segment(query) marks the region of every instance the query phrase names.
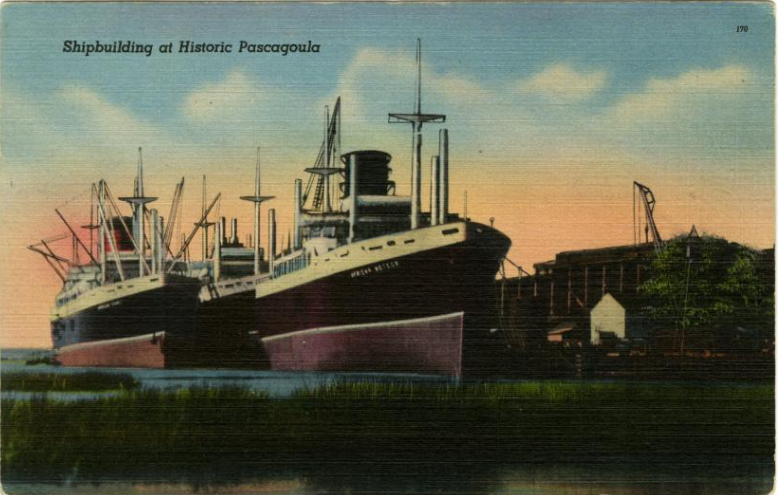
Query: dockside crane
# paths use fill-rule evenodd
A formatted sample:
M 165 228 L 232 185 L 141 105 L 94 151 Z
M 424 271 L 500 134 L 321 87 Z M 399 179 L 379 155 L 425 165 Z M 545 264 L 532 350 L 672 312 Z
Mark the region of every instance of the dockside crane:
M 635 230 L 635 243 L 637 244 L 640 240 L 640 227 L 641 221 L 640 208 L 642 203 L 642 208 L 645 213 L 645 242 L 649 243 L 649 232 L 656 250 L 661 249 L 663 242 L 655 222 L 653 214 L 656 203 L 655 196 L 649 187 L 635 181 L 633 184 L 633 226 Z M 640 197 L 639 202 L 636 197 L 638 194 Z

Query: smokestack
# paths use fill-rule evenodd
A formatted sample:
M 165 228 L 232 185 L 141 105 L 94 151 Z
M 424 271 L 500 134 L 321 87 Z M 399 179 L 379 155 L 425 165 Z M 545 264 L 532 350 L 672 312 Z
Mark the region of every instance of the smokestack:
M 440 179 L 440 160 L 439 156 L 433 156 L 431 162 L 431 174 L 430 178 L 431 182 L 431 206 L 430 221 L 432 226 L 439 225 L 439 201 Z
M 300 249 L 301 245 L 300 232 L 300 224 L 302 204 L 301 205 L 302 195 L 302 179 L 295 179 L 294 196 L 294 239 L 293 244 L 295 250 Z
M 221 237 L 218 238 L 221 239 L 222 244 L 226 243 L 226 231 L 227 233 L 226 224 L 226 217 L 222 216 L 219 221 L 221 225 L 220 233 Z
M 276 249 L 276 232 L 275 209 L 269 209 L 268 214 L 268 229 L 269 233 L 268 242 L 268 256 L 269 270 L 271 278 L 274 276 L 274 268 Z
M 237 223 L 237 219 L 232 217 L 231 222 L 231 229 L 230 244 L 235 245 L 233 244 L 237 244 L 238 240 Z
M 213 277 L 214 281 L 219 282 L 221 275 L 221 248 L 223 237 L 222 229 L 225 223 L 225 218 L 222 216 L 222 222 L 216 222 L 215 225 L 214 246 L 213 261 Z
M 160 248 L 159 237 L 157 231 L 159 220 L 158 210 L 154 209 L 151 209 L 151 263 L 151 273 L 155 274 L 159 272 L 158 261 Z
M 355 242 L 355 236 L 357 220 L 357 183 L 358 185 L 357 176 L 357 161 L 356 154 L 352 153 L 349 157 L 349 165 L 350 169 L 349 186 L 350 202 L 351 202 L 349 210 L 349 243 Z
M 439 224 L 445 224 L 447 221 L 449 205 L 449 154 L 448 129 L 441 129 L 439 132 L 439 170 L 440 170 L 438 199 L 440 205 L 438 210 L 439 214 Z

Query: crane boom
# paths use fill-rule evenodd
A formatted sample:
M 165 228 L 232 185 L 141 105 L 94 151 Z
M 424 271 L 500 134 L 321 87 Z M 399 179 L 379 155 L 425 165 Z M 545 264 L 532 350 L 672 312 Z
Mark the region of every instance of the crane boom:
M 633 183 L 635 188 L 640 195 L 645 212 L 646 220 L 646 242 L 649 242 L 649 231 L 650 231 L 654 246 L 658 249 L 662 247 L 663 243 L 662 239 L 655 222 L 653 214 L 656 203 L 655 196 L 649 187 L 635 181 Z

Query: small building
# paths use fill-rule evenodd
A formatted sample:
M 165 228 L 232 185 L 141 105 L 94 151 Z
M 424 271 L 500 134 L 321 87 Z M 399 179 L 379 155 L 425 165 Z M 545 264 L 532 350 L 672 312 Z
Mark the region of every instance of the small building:
M 610 293 L 606 293 L 596 305 L 592 309 L 590 315 L 590 337 L 589 342 L 593 345 L 600 345 L 605 336 L 622 340 L 627 338 L 627 311 L 623 305 L 613 297 Z
M 576 330 L 576 322 L 564 321 L 555 327 L 547 333 L 547 342 L 557 343 L 568 342 L 575 340 L 577 336 L 580 341 L 580 334 Z

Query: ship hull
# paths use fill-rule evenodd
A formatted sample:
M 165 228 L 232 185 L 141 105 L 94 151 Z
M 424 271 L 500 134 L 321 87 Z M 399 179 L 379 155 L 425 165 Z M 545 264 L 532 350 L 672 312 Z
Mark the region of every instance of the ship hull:
M 314 329 L 345 327 L 350 329 L 348 336 L 336 330 L 316 336 L 317 344 L 327 356 L 347 348 L 361 356 L 379 356 L 367 366 L 372 371 L 409 371 L 457 374 L 482 368 L 489 361 L 494 337 L 490 331 L 495 325 L 494 279 L 500 264 L 510 245 L 509 239 L 495 229 L 474 223 L 461 223 L 432 229 L 428 232 L 409 233 L 422 245 L 425 236 L 446 235 L 459 227 L 461 239 L 428 249 L 399 251 L 397 256 L 375 257 L 369 262 L 281 290 L 266 294 L 259 290 L 253 305 L 254 322 L 250 331 L 261 337 L 271 363 L 287 362 L 282 369 L 295 369 L 288 359 L 277 359 L 278 350 L 271 345 L 275 337 L 286 336 L 290 342 L 299 343 L 299 336 Z M 424 328 L 391 324 L 395 322 L 424 319 L 462 313 L 461 338 L 450 340 L 452 328 L 443 329 L 443 336 L 435 336 L 425 344 Z M 360 371 L 362 358 L 330 359 L 304 353 L 295 357 L 301 359 L 300 370 Z M 426 346 L 444 344 L 449 362 L 443 365 L 435 355 L 425 362 Z M 368 250 L 380 241 L 370 240 L 358 246 L 350 245 L 349 252 Z M 400 237 L 381 241 L 385 246 L 395 240 L 394 248 L 404 240 Z M 339 253 L 333 250 L 331 258 L 337 264 Z M 406 348 L 406 353 L 394 351 Z M 414 331 L 421 333 L 415 338 Z
M 254 324 L 254 289 L 232 294 L 212 300 L 201 301 L 198 307 L 196 322 L 197 330 L 190 337 L 186 346 L 187 352 L 179 354 L 178 365 L 183 367 L 236 368 L 253 368 L 268 369 L 269 365 L 261 344 L 249 333 Z
M 77 367 L 120 367 L 143 368 L 164 368 L 166 363 L 164 348 L 164 333 L 162 334 L 148 334 L 127 338 L 103 340 L 65 346 L 59 349 L 57 353 L 57 360 L 62 366 Z
M 340 371 L 344 370 L 362 372 L 378 371 L 383 372 L 398 372 L 460 376 L 462 368 L 463 313 L 456 313 L 434 317 L 359 325 L 349 325 L 307 330 L 278 335 L 261 339 L 272 369 L 282 371 Z
M 197 299 L 200 285 L 196 279 L 172 275 L 161 281 L 156 278 L 147 290 L 142 287 L 143 280 L 133 279 L 104 290 L 116 290 L 118 297 L 60 316 L 52 321 L 52 336 L 59 362 L 69 366 L 131 366 L 152 367 L 173 366 L 185 354 L 190 351 L 191 336 L 196 326 Z
M 189 365 L 219 367 L 246 366 L 284 370 L 328 371 L 396 371 L 458 375 L 488 357 L 489 330 L 494 327 L 494 279 L 500 263 L 510 245 L 509 239 L 495 229 L 479 224 L 462 222 L 383 238 L 371 239 L 342 247 L 321 258 L 319 266 L 309 266 L 310 278 L 303 270 L 259 283 L 257 291 L 251 289 L 220 296 L 215 285 L 202 300 L 198 309 L 197 356 Z M 441 324 L 428 326 L 428 320 L 452 314 L 460 314 L 461 323 L 444 317 Z M 430 248 L 411 249 L 426 242 L 430 242 Z M 235 281 L 221 282 L 224 287 L 237 286 Z M 436 346 L 441 346 L 440 356 L 430 350 Z M 387 250 L 372 251 L 381 243 Z M 406 240 L 415 236 L 414 244 L 405 244 Z M 335 273 L 328 274 L 325 270 L 334 268 Z
M 383 322 L 427 317 L 464 311 L 466 320 L 488 314 L 493 310 L 494 280 L 501 261 L 511 242 L 496 230 L 477 224 L 468 224 L 468 236 L 461 241 L 430 249 L 394 256 L 384 256 L 373 261 L 326 276 L 314 278 L 310 281 L 265 295 L 259 292 L 254 302 L 255 330 L 264 337 L 308 329 L 352 324 Z M 474 233 L 478 227 L 483 233 Z

